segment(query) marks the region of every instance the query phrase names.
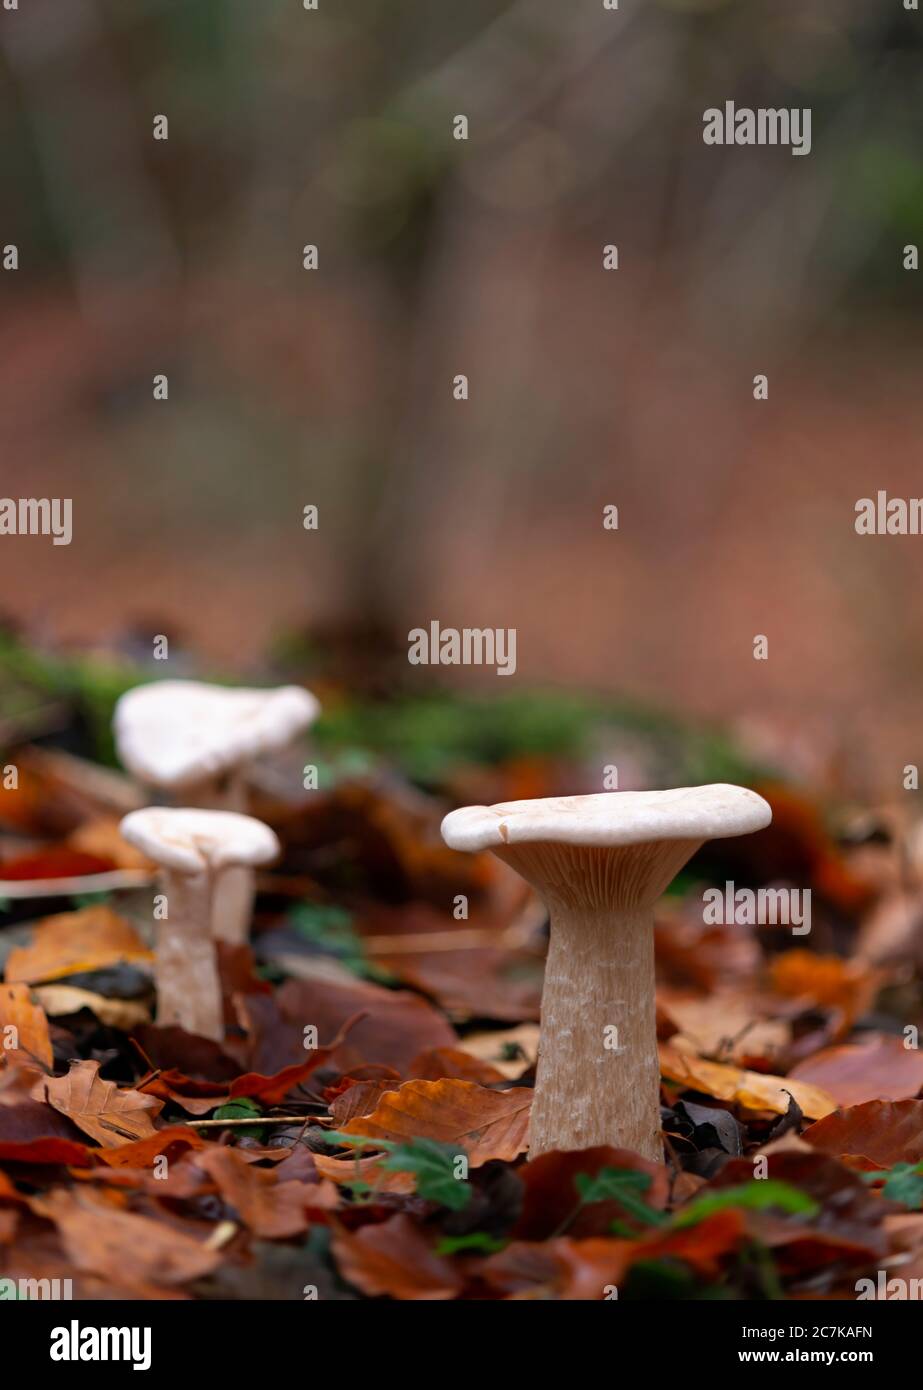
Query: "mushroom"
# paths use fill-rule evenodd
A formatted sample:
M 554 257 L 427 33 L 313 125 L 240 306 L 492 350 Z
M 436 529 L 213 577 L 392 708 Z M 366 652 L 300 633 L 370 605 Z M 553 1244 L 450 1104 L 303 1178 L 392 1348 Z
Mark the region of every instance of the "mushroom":
M 150 807 L 129 813 L 119 824 L 123 837 L 159 866 L 166 903 L 166 914 L 159 922 L 155 959 L 158 1025 L 179 1025 L 190 1032 L 219 1041 L 224 1035 L 222 997 L 211 927 L 215 893 L 222 878 L 236 867 L 261 864 L 277 856 L 280 845 L 273 831 L 257 819 L 231 812 L 159 807 Z
M 134 776 L 171 796 L 185 806 L 247 812 L 247 768 L 260 756 L 283 749 L 316 720 L 320 707 L 314 696 L 302 687 L 288 686 L 272 690 L 226 688 L 199 682 L 166 680 L 135 687 L 118 700 L 113 727 L 120 760 Z M 215 900 L 214 935 L 236 945 L 247 941 L 255 896 L 253 870 L 244 868 L 225 874 Z
M 705 840 L 749 833 L 770 824 L 771 808 L 758 794 L 740 787 L 719 784 L 665 791 L 618 792 L 467 807 L 452 812 L 442 822 L 442 835 L 453 850 L 491 850 L 527 880 L 546 903 L 551 925 L 542 1002 L 539 1056 L 531 1123 L 530 1153 L 605 1145 L 628 1148 L 654 1161 L 662 1161 L 654 982 L 653 905 L 688 859 Z

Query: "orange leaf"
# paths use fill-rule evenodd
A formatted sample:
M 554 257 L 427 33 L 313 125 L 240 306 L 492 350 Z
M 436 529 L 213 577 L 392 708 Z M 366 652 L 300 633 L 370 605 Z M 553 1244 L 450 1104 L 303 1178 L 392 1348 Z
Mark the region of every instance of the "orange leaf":
M 65 847 L 51 847 L 35 854 L 25 855 L 4 862 L 0 868 L 0 881 L 23 881 L 78 877 L 109 872 L 114 866 L 111 860 Z
M 0 1160 L 13 1161 L 34 1164 L 66 1165 L 70 1167 L 89 1166 L 92 1151 L 82 1144 L 70 1140 L 52 1137 L 20 1141 L 0 1141 Z
M 107 1276 L 118 1284 L 132 1286 L 144 1293 L 148 1284 L 173 1286 L 198 1278 L 210 1272 L 221 1262 L 222 1256 L 171 1225 L 120 1209 L 83 1189 L 56 1188 L 44 1196 L 32 1199 L 32 1211 L 55 1223 L 69 1259 L 80 1269 Z
M 150 960 L 150 954 L 130 924 L 107 906 L 93 906 L 74 913 L 60 914 L 37 923 L 30 945 L 11 950 L 6 964 L 5 979 L 9 982 L 39 983 L 75 973 L 96 970 L 125 961 Z
M 105 1148 L 114 1148 L 135 1140 L 149 1138 L 156 1133 L 151 1118 L 162 1110 L 162 1102 L 135 1090 L 120 1090 L 115 1083 L 99 1078 L 99 1063 L 95 1061 L 81 1061 L 72 1064 L 66 1077 L 39 1080 L 33 1091 L 33 1099 L 46 1101 Z
M 457 1145 L 466 1151 L 471 1166 L 476 1167 L 494 1159 L 513 1160 L 527 1148 L 529 1115 L 533 1092 L 528 1088 L 516 1088 L 502 1092 L 493 1092 L 466 1080 L 444 1079 L 434 1082 L 418 1080 L 406 1082 L 396 1090 L 385 1092 L 371 1115 L 354 1118 L 344 1126 L 344 1132 L 395 1141 L 424 1138 Z
M 917 1164 L 923 1160 L 923 1100 L 907 1099 L 895 1103 L 878 1099 L 834 1112 L 806 1129 L 801 1137 L 816 1148 L 835 1156 L 861 1156 L 885 1168 L 900 1162 Z
M 332 1248 L 341 1273 L 346 1280 L 370 1296 L 386 1295 L 399 1300 L 446 1300 L 456 1297 L 463 1285 L 462 1276 L 447 1259 L 436 1254 L 420 1227 L 407 1216 L 401 1213 L 378 1225 L 367 1225 L 354 1234 L 338 1228 L 332 1239 Z
M 822 956 L 804 949 L 794 949 L 775 956 L 770 965 L 770 977 L 774 992 L 789 998 L 806 998 L 819 1005 L 840 1008 L 850 1021 L 871 1008 L 883 980 L 883 973 L 870 968 L 866 963 L 847 961 L 837 956 Z
M 336 1159 L 322 1154 L 314 1154 L 316 1171 L 338 1185 L 350 1186 L 359 1182 L 372 1185 L 377 1193 L 409 1195 L 415 1191 L 415 1177 L 409 1172 L 381 1170 L 379 1157 L 351 1158 Z
M 414 1079 L 437 1080 L 444 1078 L 451 1078 L 471 1081 L 483 1085 L 492 1085 L 505 1079 L 503 1073 L 489 1063 L 475 1057 L 469 1053 L 455 1048 L 442 1047 L 430 1049 L 419 1054 L 411 1064 L 409 1072 Z
M 900 1037 L 873 1037 L 863 1044 L 850 1044 L 824 1049 L 799 1063 L 790 1074 L 796 1079 L 824 1088 L 839 1106 L 855 1106 L 875 1099 L 900 1100 L 915 1097 L 923 1086 L 923 1051 L 905 1048 Z
M 665 1078 L 719 1099 L 736 1103 L 752 1110 L 767 1110 L 784 1115 L 789 1107 L 789 1092 L 807 1117 L 818 1120 L 836 1108 L 836 1100 L 819 1087 L 805 1081 L 753 1072 L 734 1066 L 711 1062 L 663 1043 L 659 1048 L 661 1072 Z
M 151 1166 L 156 1158 L 169 1151 L 177 1156 L 184 1149 L 201 1149 L 207 1147 L 207 1142 L 193 1128 L 177 1125 L 160 1130 L 145 1138 L 124 1144 L 117 1148 L 109 1148 L 94 1152 L 94 1158 L 99 1162 L 112 1167 L 124 1167 L 144 1169 Z
M 225 1201 L 236 1210 L 242 1222 L 257 1235 L 268 1239 L 289 1237 L 302 1233 L 311 1223 L 311 1212 L 337 1207 L 339 1198 L 331 1182 L 309 1183 L 297 1180 L 279 1181 L 275 1170 L 259 1168 L 251 1164 L 236 1149 L 211 1145 L 207 1150 L 196 1155 L 195 1164 L 212 1178 Z
M 0 985 L 0 1033 L 13 1040 L 11 1050 L 20 1050 L 29 1054 L 49 1069 L 53 1067 L 53 1054 L 47 1017 L 43 1009 L 32 1001 L 29 989 L 23 984 Z M 14 1033 L 6 1033 L 6 1029 L 13 1029 Z

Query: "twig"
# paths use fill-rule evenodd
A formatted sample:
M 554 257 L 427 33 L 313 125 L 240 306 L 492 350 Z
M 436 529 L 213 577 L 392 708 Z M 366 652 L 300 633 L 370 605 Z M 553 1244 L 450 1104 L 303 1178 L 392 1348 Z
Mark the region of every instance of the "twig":
M 299 1124 L 306 1128 L 307 1121 L 303 1115 L 275 1117 L 267 1117 L 255 1115 L 247 1118 L 235 1119 L 192 1120 L 179 1123 L 188 1127 L 225 1127 L 282 1124 Z

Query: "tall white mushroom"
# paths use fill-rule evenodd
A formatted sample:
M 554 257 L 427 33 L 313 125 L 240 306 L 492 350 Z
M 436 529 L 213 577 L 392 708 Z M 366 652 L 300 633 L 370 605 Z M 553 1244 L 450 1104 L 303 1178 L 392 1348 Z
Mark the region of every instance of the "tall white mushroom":
M 211 926 L 216 889 L 223 876 L 242 866 L 250 867 L 272 860 L 280 850 L 274 831 L 256 819 L 230 812 L 157 807 L 150 807 L 130 813 L 120 822 L 121 835 L 160 867 L 167 916 L 158 920 L 155 965 L 158 1025 L 179 1025 L 188 1031 L 220 1041 L 224 1034 L 221 990 Z
M 247 770 L 260 757 L 288 746 L 316 720 L 320 707 L 315 697 L 302 687 L 288 686 L 272 690 L 226 688 L 200 682 L 167 680 L 149 683 L 130 690 L 117 703 L 113 724 L 117 750 L 122 763 L 137 778 L 187 806 L 243 812 L 248 810 Z M 214 935 L 236 945 L 247 940 L 253 910 L 254 874 L 250 868 L 226 874 L 215 900 Z
M 703 841 L 753 832 L 770 824 L 771 808 L 759 795 L 740 787 L 718 784 L 666 791 L 607 793 L 463 808 L 449 814 L 442 823 L 443 838 L 454 850 L 491 850 L 531 883 L 548 907 L 551 929 L 543 992 L 539 1056 L 531 1123 L 530 1153 L 607 1144 L 631 1149 L 650 1159 L 662 1161 L 653 948 L 653 904 Z

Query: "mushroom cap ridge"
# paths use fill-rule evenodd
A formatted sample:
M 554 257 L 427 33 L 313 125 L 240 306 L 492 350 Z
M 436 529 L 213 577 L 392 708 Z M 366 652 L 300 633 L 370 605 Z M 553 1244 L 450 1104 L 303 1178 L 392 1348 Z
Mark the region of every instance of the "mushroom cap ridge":
M 492 806 L 466 806 L 450 813 L 442 822 L 442 834 L 446 843 L 455 850 L 475 851 L 522 843 L 551 842 L 581 846 L 616 847 L 662 840 L 705 840 L 737 836 L 761 829 L 771 823 L 771 806 L 754 791 L 729 784 L 714 784 L 662 791 L 610 792 L 580 796 L 516 801 Z
M 133 775 L 153 785 L 170 788 L 192 784 L 219 775 L 244 762 L 287 745 L 317 719 L 320 707 L 314 695 L 300 686 L 286 686 L 274 689 L 227 688 L 196 681 L 165 680 L 134 687 L 118 700 L 114 717 L 114 732 L 121 761 Z
M 180 872 L 193 875 L 230 866 L 257 865 L 275 858 L 281 849 L 274 831 L 257 819 L 232 812 L 151 806 L 130 813 L 120 822 L 120 831 L 124 838 L 161 866 Z

